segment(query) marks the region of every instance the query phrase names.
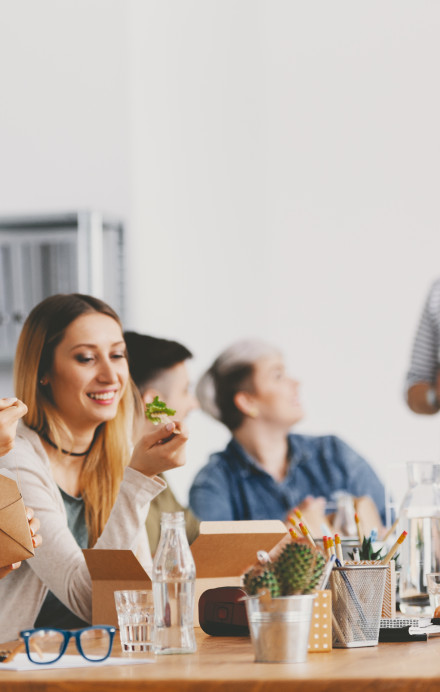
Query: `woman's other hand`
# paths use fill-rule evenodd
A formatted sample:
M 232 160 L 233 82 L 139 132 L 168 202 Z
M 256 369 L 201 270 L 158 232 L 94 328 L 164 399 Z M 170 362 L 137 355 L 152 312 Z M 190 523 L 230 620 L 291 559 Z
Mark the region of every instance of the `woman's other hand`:
M 34 516 L 34 513 L 32 509 L 26 506 L 26 513 L 32 538 L 32 542 L 35 549 L 40 546 L 42 542 L 42 537 L 38 533 L 40 526 L 40 522 L 38 518 Z
M 30 508 L 26 507 L 26 513 L 32 538 L 32 542 L 35 549 L 40 546 L 42 542 L 42 537 L 38 533 L 40 526 L 40 522 L 34 515 L 34 511 Z M 11 565 L 0 568 L 0 579 L 4 578 L 8 574 L 12 571 L 19 568 L 22 562 L 18 562 Z
M 9 398 L 4 398 L 0 399 L 0 456 L 7 454 L 13 448 L 18 420 L 27 413 L 27 406 L 22 402 L 14 397 Z
M 184 465 L 186 460 L 185 456 L 186 452 L 185 445 L 188 438 L 185 430 L 182 424 L 176 421 L 172 421 L 164 425 L 160 426 L 157 430 L 145 433 L 140 439 L 135 446 L 129 466 L 147 476 L 152 477 L 162 472 Z
M 4 578 L 4 577 L 12 571 L 20 567 L 21 563 L 22 562 L 18 562 L 8 566 L 0 568 L 0 579 Z

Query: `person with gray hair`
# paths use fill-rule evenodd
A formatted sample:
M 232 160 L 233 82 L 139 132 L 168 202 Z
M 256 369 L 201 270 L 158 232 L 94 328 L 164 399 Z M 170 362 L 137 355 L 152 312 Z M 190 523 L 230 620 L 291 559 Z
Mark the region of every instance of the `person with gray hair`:
M 333 435 L 318 436 L 293 434 L 289 431 L 304 415 L 299 395 L 299 383 L 287 375 L 282 355 L 277 348 L 257 340 L 245 340 L 234 344 L 222 352 L 199 381 L 196 391 L 202 410 L 228 427 L 233 436 L 225 450 L 211 455 L 208 462 L 197 474 L 190 490 L 190 507 L 201 520 L 287 519 L 293 508 L 299 507 L 316 535 L 322 534 L 321 524 L 325 519 L 325 503 L 333 500 L 338 491 L 344 491 L 358 498 L 370 496 L 374 503 L 370 502 L 380 530 L 380 523 L 385 521 L 385 490 L 379 478 L 367 462 L 341 439 Z

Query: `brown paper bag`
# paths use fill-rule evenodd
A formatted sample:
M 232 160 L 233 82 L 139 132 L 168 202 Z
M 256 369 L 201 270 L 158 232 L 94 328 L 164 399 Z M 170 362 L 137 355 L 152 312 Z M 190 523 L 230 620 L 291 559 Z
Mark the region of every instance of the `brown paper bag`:
M 0 567 L 8 566 L 13 563 L 28 559 L 34 555 L 34 550 L 30 531 L 23 500 L 16 482 L 9 478 L 0 474 Z

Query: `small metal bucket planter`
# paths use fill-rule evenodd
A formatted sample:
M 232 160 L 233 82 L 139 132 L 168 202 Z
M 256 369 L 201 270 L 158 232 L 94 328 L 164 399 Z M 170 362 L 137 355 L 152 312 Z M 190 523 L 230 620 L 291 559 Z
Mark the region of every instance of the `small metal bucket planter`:
M 256 662 L 274 662 L 297 663 L 304 662 L 307 656 L 310 628 L 315 594 L 278 597 L 270 599 L 253 596 L 245 598 L 248 621 Z

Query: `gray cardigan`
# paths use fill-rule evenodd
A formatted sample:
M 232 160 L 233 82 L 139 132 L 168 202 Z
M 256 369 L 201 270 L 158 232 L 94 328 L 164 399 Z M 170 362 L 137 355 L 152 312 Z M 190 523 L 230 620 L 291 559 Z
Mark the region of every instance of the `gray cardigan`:
M 32 627 L 49 589 L 71 610 L 83 620 L 91 622 L 92 598 L 90 577 L 82 551 L 76 542 L 67 525 L 67 517 L 61 494 L 52 476 L 49 460 L 38 435 L 19 421 L 14 449 L 0 460 L 0 468 L 6 468 L 14 474 L 18 466 L 18 480 L 25 504 L 33 508 L 41 523 L 42 546 L 37 549 L 34 557 L 22 563 L 21 567 L 0 581 L 0 643 L 17 638 L 20 630 Z M 106 525 L 94 548 L 99 549 L 131 549 L 137 555 L 147 572 L 151 571 L 152 560 L 145 529 L 145 523 L 150 501 L 166 487 L 166 483 L 158 478 L 152 479 L 131 468 L 126 468 L 117 498 Z

